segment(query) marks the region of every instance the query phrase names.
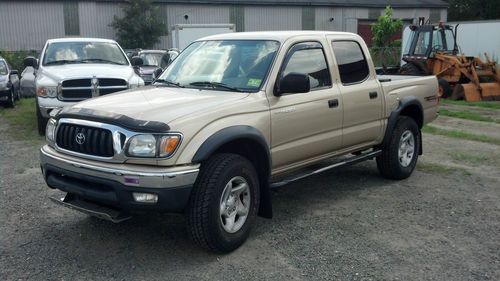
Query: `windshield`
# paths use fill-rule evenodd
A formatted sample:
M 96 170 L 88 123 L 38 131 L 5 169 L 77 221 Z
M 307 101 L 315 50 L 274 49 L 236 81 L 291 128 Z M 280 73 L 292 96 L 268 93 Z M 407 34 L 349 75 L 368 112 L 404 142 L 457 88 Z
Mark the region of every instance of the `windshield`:
M 216 88 L 221 90 L 234 91 L 243 91 L 254 92 L 259 90 L 267 74 L 271 64 L 279 47 L 279 43 L 275 41 L 249 40 L 218 40 L 214 41 L 202 41 L 196 42 L 187 47 L 171 64 L 167 69 L 159 78 L 158 82 L 165 81 L 176 84 L 183 87 L 204 88 Z
M 446 39 L 445 44 L 446 42 L 445 46 L 443 46 L 446 50 L 451 51 L 453 51 L 455 46 L 455 39 L 453 33 L 454 32 L 450 29 L 445 29 L 444 31 L 445 41 Z
M 421 31 L 420 33 L 419 31 L 418 37 L 416 42 L 414 54 L 417 55 L 426 55 L 429 47 L 429 45 L 431 38 L 431 32 L 429 31 Z
M 57 42 L 55 43 L 51 43 L 47 48 L 44 55 L 43 65 L 51 65 L 75 63 L 97 63 L 110 64 L 127 65 L 129 64 L 125 56 L 118 46 L 118 44 L 105 42 Z
M 167 66 L 168 64 L 168 55 L 163 53 L 142 53 L 138 56 L 143 60 L 143 65 L 146 66 L 158 66 L 163 68 Z
M 6 75 L 8 74 L 7 67 L 5 63 L 6 62 L 0 61 L 0 75 Z

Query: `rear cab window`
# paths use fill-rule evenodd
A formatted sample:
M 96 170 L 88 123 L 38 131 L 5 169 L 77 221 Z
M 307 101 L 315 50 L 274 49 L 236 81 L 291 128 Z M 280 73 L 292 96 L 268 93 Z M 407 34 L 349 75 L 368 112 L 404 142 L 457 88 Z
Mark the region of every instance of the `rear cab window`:
M 360 83 L 367 79 L 369 75 L 369 69 L 367 60 L 361 47 L 356 41 L 333 41 L 332 44 L 333 49 L 335 58 L 338 66 L 341 82 L 345 85 L 356 84 Z

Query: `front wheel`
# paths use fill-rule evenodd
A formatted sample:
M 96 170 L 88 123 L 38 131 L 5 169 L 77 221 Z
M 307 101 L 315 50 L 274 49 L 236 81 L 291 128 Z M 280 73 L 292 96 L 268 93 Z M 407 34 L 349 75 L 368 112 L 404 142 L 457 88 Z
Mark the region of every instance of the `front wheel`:
M 188 230 L 192 239 L 200 246 L 214 252 L 225 253 L 231 252 L 243 244 L 248 237 L 259 206 L 259 183 L 257 174 L 251 162 L 239 155 L 222 153 L 214 155 L 203 163 L 191 197 L 187 213 Z
M 377 166 L 380 173 L 386 178 L 398 180 L 408 178 L 415 168 L 417 162 L 420 144 L 420 130 L 414 119 L 406 116 L 401 116 L 398 120 L 390 138 L 388 145 L 383 150 L 381 155 L 376 158 Z
M 48 119 L 43 117 L 40 110 L 38 103 L 37 101 L 36 103 L 36 109 L 37 123 L 38 133 L 40 136 L 44 136 L 45 135 L 45 131 L 48 121 Z

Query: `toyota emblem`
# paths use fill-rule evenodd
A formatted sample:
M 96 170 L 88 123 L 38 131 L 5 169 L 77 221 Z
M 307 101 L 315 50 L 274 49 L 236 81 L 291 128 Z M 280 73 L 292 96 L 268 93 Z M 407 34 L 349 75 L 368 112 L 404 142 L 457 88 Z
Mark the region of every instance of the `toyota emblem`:
M 77 134 L 75 138 L 76 142 L 81 145 L 85 142 L 85 136 L 84 134 L 80 132 L 80 133 Z

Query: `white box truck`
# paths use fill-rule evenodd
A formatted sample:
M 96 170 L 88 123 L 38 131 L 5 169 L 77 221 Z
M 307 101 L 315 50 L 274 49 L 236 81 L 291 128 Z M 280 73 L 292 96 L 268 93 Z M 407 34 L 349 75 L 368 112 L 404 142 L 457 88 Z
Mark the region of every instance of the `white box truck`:
M 186 47 L 192 42 L 200 38 L 207 36 L 225 33 L 235 32 L 235 24 L 175 24 L 172 28 L 172 46 L 177 49 L 182 50 Z

